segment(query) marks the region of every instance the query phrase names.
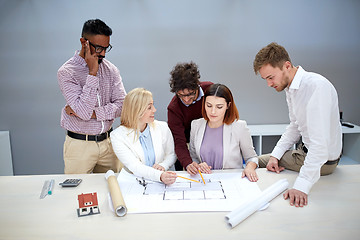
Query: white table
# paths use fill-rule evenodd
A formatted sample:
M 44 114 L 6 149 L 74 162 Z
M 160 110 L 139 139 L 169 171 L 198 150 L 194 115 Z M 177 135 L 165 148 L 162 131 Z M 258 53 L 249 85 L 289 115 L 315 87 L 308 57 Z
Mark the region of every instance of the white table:
M 309 205 L 303 208 L 292 207 L 280 196 L 274 199 L 265 211 L 255 213 L 235 228 L 231 229 L 227 226 L 224 217 L 228 212 L 178 213 L 148 214 L 128 214 L 124 217 L 116 217 L 109 209 L 107 200 L 108 188 L 103 174 L 73 175 L 0 176 L 0 239 L 146 239 L 214 239 L 293 239 L 357 239 L 360 235 L 359 221 L 360 217 L 360 165 L 347 165 L 338 167 L 332 175 L 322 177 L 318 183 L 314 186 L 309 197 Z M 77 195 L 83 193 L 91 193 L 97 191 L 99 204 L 100 214 L 78 218 L 76 211 L 78 207 Z M 280 174 L 271 173 L 263 169 L 257 169 L 260 178 L 258 185 L 263 190 L 281 178 L 287 178 L 291 187 L 298 173 L 286 170 Z M 43 199 L 39 198 L 44 180 L 55 179 L 56 184 L 52 195 Z M 57 184 L 67 178 L 82 178 L 83 182 L 76 188 L 62 188 Z

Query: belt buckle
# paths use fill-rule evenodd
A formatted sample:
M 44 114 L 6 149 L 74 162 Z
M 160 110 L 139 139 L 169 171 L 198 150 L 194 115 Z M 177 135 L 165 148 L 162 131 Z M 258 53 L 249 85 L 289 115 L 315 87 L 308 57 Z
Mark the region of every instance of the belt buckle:
M 100 142 L 106 139 L 106 135 L 107 134 L 104 133 L 95 135 L 94 136 L 96 142 Z

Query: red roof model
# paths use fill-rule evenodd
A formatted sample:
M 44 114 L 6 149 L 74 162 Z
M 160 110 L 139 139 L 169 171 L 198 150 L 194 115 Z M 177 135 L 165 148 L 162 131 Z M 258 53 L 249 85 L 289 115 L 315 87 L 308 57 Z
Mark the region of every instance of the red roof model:
M 95 214 L 99 214 L 100 212 L 98 206 L 97 193 L 95 192 L 96 193 L 92 193 L 82 194 L 78 195 L 79 209 L 77 209 L 78 215 L 79 217 L 84 216 Z

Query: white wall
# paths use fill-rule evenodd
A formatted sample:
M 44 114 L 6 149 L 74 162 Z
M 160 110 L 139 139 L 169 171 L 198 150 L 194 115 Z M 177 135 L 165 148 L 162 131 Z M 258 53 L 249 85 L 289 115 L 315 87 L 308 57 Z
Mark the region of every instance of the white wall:
M 289 53 L 294 64 L 303 66 L 306 70 L 320 73 L 329 79 L 338 90 L 340 106 L 346 120 L 360 125 L 358 69 L 360 65 L 360 1 L 344 0 L 296 1 L 238 0 L 190 0 L 168 1 L 153 0 L 81 1 L 64 0 L 60 1 L 48 0 L 10 0 L 0 2 L 0 69 L 1 73 L 0 102 L 0 130 L 9 130 L 11 138 L 14 174 L 32 174 L 63 173 L 62 149 L 65 131 L 59 127 L 60 110 L 65 103 L 58 86 L 56 74 L 58 68 L 80 48 L 79 40 L 83 23 L 90 18 L 101 18 L 114 30 L 110 41 L 114 48 L 106 57 L 119 67 L 127 92 L 135 87 L 144 87 L 153 92 L 159 120 L 167 120 L 166 107 L 172 96 L 169 90 L 169 73 L 176 63 L 193 60 L 199 65 L 202 80 L 224 83 L 232 89 L 241 117 L 250 124 L 285 123 L 289 122 L 284 93 L 278 93 L 267 87 L 265 82 L 253 74 L 252 63 L 258 50 L 274 40 L 285 47 Z

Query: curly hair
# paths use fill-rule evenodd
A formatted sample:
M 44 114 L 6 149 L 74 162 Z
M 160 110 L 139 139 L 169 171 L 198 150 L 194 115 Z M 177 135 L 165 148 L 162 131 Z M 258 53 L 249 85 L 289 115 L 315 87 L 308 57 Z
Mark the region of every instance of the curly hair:
M 291 62 L 288 52 L 286 51 L 284 47 L 274 42 L 272 42 L 258 52 L 253 63 L 253 66 L 255 74 L 258 74 L 259 71 L 262 66 L 269 64 L 274 68 L 278 67 L 282 69 L 283 64 L 287 61 Z
M 173 69 L 170 73 L 171 77 L 169 82 L 171 90 L 170 91 L 174 93 L 185 89 L 194 90 L 198 89 L 200 76 L 200 71 L 199 73 L 198 67 L 195 63 L 191 61 L 190 63 L 178 63 Z

